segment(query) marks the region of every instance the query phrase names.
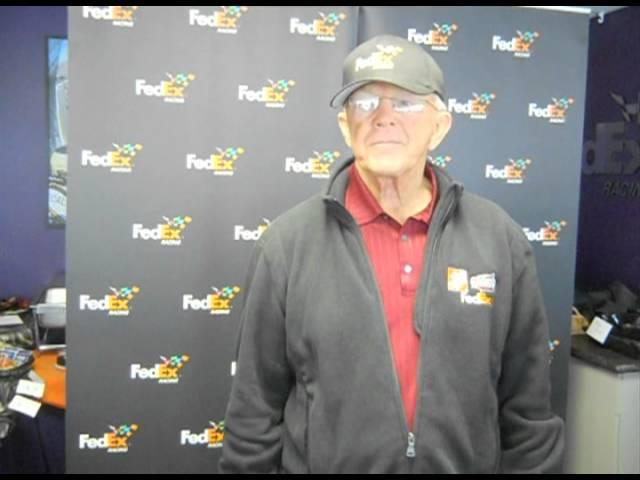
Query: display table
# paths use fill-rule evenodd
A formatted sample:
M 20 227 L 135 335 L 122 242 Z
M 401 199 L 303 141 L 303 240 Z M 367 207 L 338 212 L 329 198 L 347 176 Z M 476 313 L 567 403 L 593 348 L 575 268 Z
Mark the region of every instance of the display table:
M 63 409 L 66 407 L 66 369 L 62 369 L 56 366 L 56 361 L 59 351 L 44 351 L 40 352 L 34 351 L 34 358 L 35 356 L 33 370 L 45 381 L 45 391 L 42 402 Z
M 66 370 L 55 367 L 58 351 L 47 351 L 45 352 L 34 352 L 34 363 L 33 370 L 45 381 L 45 392 L 42 400 L 43 404 L 35 418 L 31 418 L 21 414 L 16 415 L 16 425 L 9 437 L 0 448 L 0 475 L 21 473 L 26 474 L 57 473 L 64 473 L 65 465 L 64 423 L 66 402 L 65 389 Z
M 572 336 L 572 356 L 570 360 L 566 428 L 565 473 L 636 474 L 640 473 L 640 362 L 603 347 L 585 335 Z

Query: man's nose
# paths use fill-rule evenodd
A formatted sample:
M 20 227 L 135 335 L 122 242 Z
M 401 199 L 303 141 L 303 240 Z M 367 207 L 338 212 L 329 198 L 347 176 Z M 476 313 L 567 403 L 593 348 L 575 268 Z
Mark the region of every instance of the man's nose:
M 393 107 L 393 103 L 392 99 L 386 98 L 381 98 L 379 106 L 374 113 L 374 126 L 379 127 L 391 126 L 395 125 L 395 117 L 396 113 Z

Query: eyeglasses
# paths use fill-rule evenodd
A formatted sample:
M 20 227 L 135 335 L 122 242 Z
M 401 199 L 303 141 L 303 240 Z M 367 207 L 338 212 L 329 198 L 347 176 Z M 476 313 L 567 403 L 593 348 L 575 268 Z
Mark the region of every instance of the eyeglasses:
M 430 102 L 427 98 L 415 98 L 411 99 L 380 96 L 370 93 L 365 93 L 359 92 L 349 97 L 347 104 L 353 109 L 354 113 L 365 116 L 370 114 L 379 108 L 382 100 L 386 98 L 390 100 L 394 111 L 402 114 L 423 112 L 426 108 L 426 105 L 430 105 L 437 110 L 437 107 Z

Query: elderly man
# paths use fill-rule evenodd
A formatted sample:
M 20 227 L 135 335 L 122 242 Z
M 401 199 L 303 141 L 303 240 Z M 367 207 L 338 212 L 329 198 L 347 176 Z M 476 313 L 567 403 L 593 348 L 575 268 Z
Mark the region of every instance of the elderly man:
M 242 317 L 237 366 L 228 407 L 221 470 L 227 472 L 489 473 L 494 472 L 545 472 L 558 468 L 562 458 L 563 422 L 550 411 L 548 328 L 531 248 L 520 227 L 497 205 L 467 192 L 440 169 L 427 163 L 427 156 L 444 138 L 453 122 L 444 105 L 444 81 L 440 68 L 424 49 L 401 38 L 384 35 L 360 44 L 344 61 L 343 86 L 330 103 L 341 109 L 337 120 L 354 157 L 335 170 L 324 195 L 313 197 L 276 219 L 258 242 L 251 262 Z

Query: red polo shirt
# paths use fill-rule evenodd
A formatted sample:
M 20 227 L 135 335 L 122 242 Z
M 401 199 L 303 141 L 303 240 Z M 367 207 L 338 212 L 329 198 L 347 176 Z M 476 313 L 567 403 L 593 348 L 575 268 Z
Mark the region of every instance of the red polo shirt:
M 425 175 L 429 177 L 432 187 L 432 201 L 424 210 L 410 217 L 402 226 L 385 213 L 362 179 L 354 163 L 350 170 L 350 181 L 347 189 L 345 202 L 347 210 L 351 213 L 362 232 L 367 252 L 373 265 L 384 308 L 394 361 L 409 429 L 413 430 L 417 393 L 417 369 L 419 354 L 419 338 L 413 326 L 413 317 L 416 291 L 419 285 L 425 250 L 428 238 L 428 230 L 437 196 L 437 184 L 434 172 L 427 164 Z

